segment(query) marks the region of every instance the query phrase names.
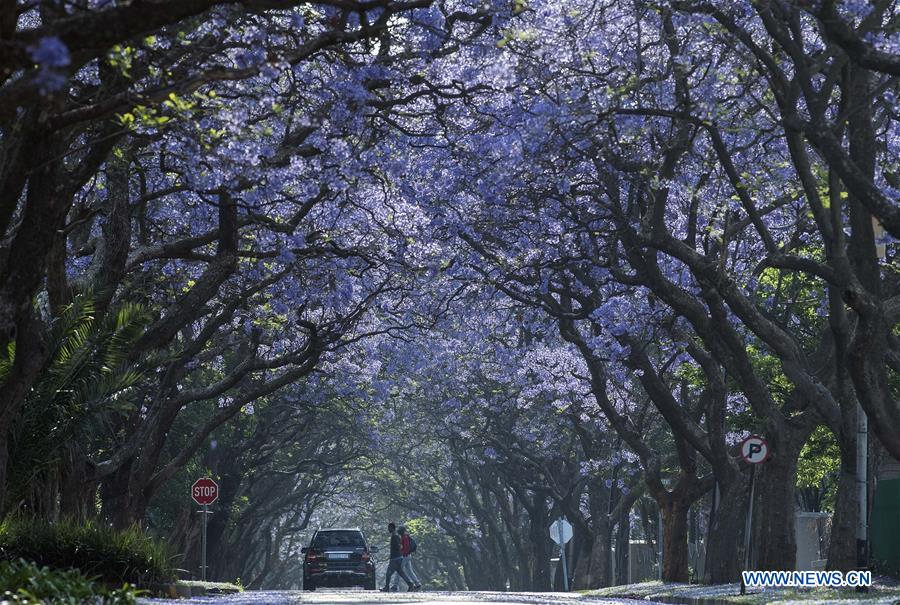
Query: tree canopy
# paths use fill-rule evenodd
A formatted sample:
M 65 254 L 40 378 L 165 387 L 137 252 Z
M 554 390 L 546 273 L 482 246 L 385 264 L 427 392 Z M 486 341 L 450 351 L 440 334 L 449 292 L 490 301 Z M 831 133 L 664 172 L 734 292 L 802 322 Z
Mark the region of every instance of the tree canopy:
M 454 553 L 421 561 L 437 586 L 549 590 L 549 521 L 563 514 L 575 525 L 573 572 L 578 586 L 594 587 L 624 580 L 631 537 L 659 547 L 666 580 L 732 581 L 737 577 L 749 474 L 735 447 L 749 433 L 765 434 L 774 453 L 759 472 L 755 569 L 792 569 L 796 556 L 794 509 L 831 512 L 830 569 L 856 568 L 858 428 L 867 418 L 873 461 L 900 457 L 900 287 L 897 240 L 900 236 L 900 6 L 886 0 L 600 0 L 247 0 L 17 0 L 0 4 L 0 513 L 101 520 L 117 527 L 139 524 L 171 541 L 189 567 L 198 557 L 187 487 L 200 474 L 218 478 L 222 494 L 210 530 L 215 575 L 257 586 L 294 586 L 302 543 L 319 523 L 361 524 L 374 533 L 388 517 L 408 520 L 424 546 Z M 688 550 L 704 543 L 703 574 Z

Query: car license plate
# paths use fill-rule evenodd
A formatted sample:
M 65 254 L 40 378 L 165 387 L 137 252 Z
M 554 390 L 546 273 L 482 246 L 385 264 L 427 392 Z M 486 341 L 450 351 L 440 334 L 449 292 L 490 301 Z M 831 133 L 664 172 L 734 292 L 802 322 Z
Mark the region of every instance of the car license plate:
M 328 556 L 329 559 L 349 559 L 349 553 L 329 553 Z

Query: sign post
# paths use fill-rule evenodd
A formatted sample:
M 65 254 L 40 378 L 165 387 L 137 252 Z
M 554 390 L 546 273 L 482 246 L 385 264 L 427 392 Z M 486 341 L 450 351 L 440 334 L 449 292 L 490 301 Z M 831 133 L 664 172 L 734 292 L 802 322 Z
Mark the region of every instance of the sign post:
M 749 571 L 752 530 L 752 523 L 755 483 L 755 472 L 756 466 L 768 460 L 770 452 L 767 441 L 763 438 L 752 434 L 742 442 L 740 452 L 744 461 L 750 465 L 750 478 L 748 510 L 745 525 L 744 548 L 744 571 Z M 740 595 L 746 594 L 746 587 L 742 575 Z
M 663 581 L 663 564 L 664 554 L 663 550 L 664 538 L 664 524 L 662 512 L 660 507 L 658 507 L 658 527 L 657 538 L 658 572 L 658 577 L 659 581 Z
M 207 576 L 207 515 L 211 514 L 208 509 L 208 505 L 216 501 L 218 497 L 218 486 L 216 482 L 210 478 L 200 478 L 195 481 L 191 488 L 191 497 L 195 502 L 204 508 L 200 511 L 203 515 L 201 537 L 201 580 L 206 582 Z
M 562 567 L 564 586 L 564 591 L 568 593 L 568 575 L 566 555 L 566 544 L 572 537 L 573 533 L 571 524 L 565 518 L 561 517 L 551 524 L 549 529 L 552 540 L 560 546 L 560 560 Z

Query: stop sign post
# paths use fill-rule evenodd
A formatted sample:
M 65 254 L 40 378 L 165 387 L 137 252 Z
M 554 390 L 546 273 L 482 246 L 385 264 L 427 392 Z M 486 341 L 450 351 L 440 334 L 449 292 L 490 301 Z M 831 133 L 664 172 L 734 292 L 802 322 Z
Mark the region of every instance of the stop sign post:
M 201 579 L 206 582 L 207 570 L 207 515 L 211 514 L 208 510 L 208 505 L 213 503 L 217 500 L 219 491 L 217 483 L 212 478 L 204 477 L 196 480 L 191 487 L 191 498 L 198 504 L 203 506 L 203 510 L 200 511 L 203 515 L 201 539 Z
M 757 435 L 750 435 L 741 442 L 740 453 L 743 460 L 750 465 L 750 479 L 749 500 L 745 525 L 744 552 L 744 570 L 749 572 L 753 507 L 755 485 L 755 470 L 758 464 L 766 462 L 770 455 L 770 447 L 765 439 Z M 746 586 L 741 578 L 741 594 L 745 594 Z
M 572 537 L 573 533 L 571 524 L 564 518 L 560 517 L 549 526 L 550 538 L 560 546 L 560 559 L 562 566 L 564 585 L 564 591 L 568 592 L 568 576 L 566 556 L 566 544 Z

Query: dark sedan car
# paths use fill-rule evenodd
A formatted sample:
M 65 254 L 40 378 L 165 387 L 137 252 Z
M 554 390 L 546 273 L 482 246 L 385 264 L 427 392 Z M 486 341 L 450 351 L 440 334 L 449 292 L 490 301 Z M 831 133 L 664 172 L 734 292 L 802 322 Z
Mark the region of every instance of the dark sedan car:
M 357 528 L 350 529 L 339 528 L 335 529 L 321 529 L 316 531 L 309 546 L 300 551 L 305 555 L 303 565 L 303 590 L 314 590 L 318 587 L 342 587 L 359 586 L 368 590 L 376 590 L 375 565 L 371 556 L 378 548 L 369 546 L 362 531 Z

